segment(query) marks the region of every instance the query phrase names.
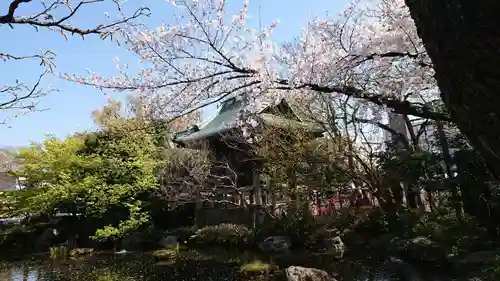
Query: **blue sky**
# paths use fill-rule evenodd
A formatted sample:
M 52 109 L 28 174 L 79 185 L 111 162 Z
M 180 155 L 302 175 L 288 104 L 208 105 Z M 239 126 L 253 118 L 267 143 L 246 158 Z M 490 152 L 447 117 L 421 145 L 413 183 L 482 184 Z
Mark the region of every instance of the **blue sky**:
M 64 137 L 75 132 L 92 129 L 91 111 L 103 107 L 109 97 L 123 99 L 127 93 L 104 93 L 93 88 L 76 84 L 53 77 L 46 77 L 42 86 L 58 89 L 58 92 L 54 92 L 40 100 L 40 108 L 46 108 L 46 111 L 36 112 L 10 120 L 8 125 L 0 125 L 0 146 L 26 146 L 32 141 L 42 141 L 46 134 L 53 134 L 59 137 Z M 85 74 L 86 68 L 104 75 L 115 75 L 116 71 L 113 59 L 116 55 L 123 62 L 128 62 L 132 70 L 140 67 L 137 58 L 123 47 L 119 47 L 113 42 L 100 40 L 96 37 L 86 37 L 84 41 L 78 36 L 69 37 L 68 42 L 58 33 L 46 31 L 38 31 L 26 26 L 16 26 L 12 29 L 6 25 L 0 25 L 0 53 L 19 55 L 35 54 L 47 49 L 54 50 L 57 55 L 57 69 L 61 72 Z M 300 34 L 301 28 L 314 16 L 324 16 L 327 12 L 334 14 L 339 13 L 350 0 L 250 0 L 250 27 L 258 27 L 258 10 L 260 6 L 260 20 L 265 25 L 279 18 L 280 24 L 272 37 L 278 41 L 291 40 Z M 17 79 L 29 83 L 34 81 L 42 70 L 36 62 L 0 62 L 0 85 L 12 83 Z M 129 0 L 123 6 L 124 13 L 129 13 L 141 6 L 149 6 L 153 16 L 143 21 L 148 25 L 153 26 L 162 22 L 170 22 L 172 8 L 165 0 Z M 75 26 L 90 27 L 101 22 L 106 12 L 114 16 L 111 1 L 106 0 L 107 3 L 87 6 L 71 23 Z M 18 11 L 18 15 L 29 15 L 39 10 L 40 5 L 35 2 L 22 5 Z M 10 1 L 3 1 L 0 5 L 0 14 L 4 14 L 7 10 Z M 231 6 L 238 7 L 242 0 L 228 0 Z M 6 118 L 5 113 L 0 113 L 0 118 Z

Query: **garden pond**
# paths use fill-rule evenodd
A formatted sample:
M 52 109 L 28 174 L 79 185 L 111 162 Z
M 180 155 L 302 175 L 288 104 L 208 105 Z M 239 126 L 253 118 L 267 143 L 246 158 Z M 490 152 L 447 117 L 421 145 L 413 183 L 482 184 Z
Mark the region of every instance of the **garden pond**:
M 241 265 L 254 261 L 263 259 L 252 252 L 231 252 L 221 249 L 213 249 L 209 250 L 189 250 L 181 251 L 175 262 L 159 262 L 149 253 L 96 254 L 85 258 L 52 260 L 43 255 L 9 261 L 0 262 L 0 281 L 227 281 L 270 280 L 269 278 L 259 279 L 253 279 L 243 276 L 241 272 Z M 285 268 L 291 264 L 324 269 L 339 281 L 438 281 L 450 281 L 455 279 L 445 277 L 441 274 L 431 273 L 421 267 L 419 268 L 394 258 L 384 262 L 367 260 L 351 260 L 347 257 L 340 261 L 326 257 L 301 258 L 302 254 L 294 254 L 296 261 L 288 264 L 279 264 L 279 268 Z M 277 273 L 271 280 L 286 280 L 285 276 Z M 267 262 L 274 263 L 268 259 Z

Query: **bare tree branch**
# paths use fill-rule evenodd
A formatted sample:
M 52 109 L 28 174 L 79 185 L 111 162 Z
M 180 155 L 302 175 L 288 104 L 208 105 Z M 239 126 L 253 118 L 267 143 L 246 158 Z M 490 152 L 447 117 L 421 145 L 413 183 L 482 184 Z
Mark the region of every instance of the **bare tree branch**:
M 2 87 L 0 87 L 0 111 L 11 110 L 27 110 L 31 111 L 35 110 L 37 104 L 37 100 L 41 97 L 47 94 L 56 90 L 52 89 L 46 90 L 40 88 L 40 84 L 43 77 L 48 73 L 45 70 L 38 78 L 34 85 L 30 87 L 22 82 L 18 81 L 13 85 L 5 85 Z
M 30 16 L 19 16 L 15 14 L 22 3 L 32 4 L 33 0 L 11 0 L 7 13 L 4 15 L 0 16 L 0 25 L 7 24 L 12 28 L 16 25 L 28 25 L 33 27 L 38 31 L 39 28 L 43 28 L 53 31 L 58 32 L 68 40 L 67 31 L 73 35 L 77 34 L 83 37 L 86 35 L 93 34 L 99 35 L 101 39 L 110 38 L 125 24 L 132 25 L 132 22 L 142 16 L 149 16 L 149 9 L 142 7 L 138 9 L 130 16 L 124 16 L 120 19 L 106 24 L 99 24 L 92 28 L 82 28 L 71 25 L 69 22 L 77 13 L 81 11 L 83 6 L 105 2 L 105 0 L 84 0 L 79 2 L 76 6 L 72 7 L 70 0 L 53 0 L 48 4 L 41 2 L 43 6 L 41 10 Z M 0 60 L 9 61 L 38 60 L 40 65 L 44 68 L 44 72 L 39 76 L 34 85 L 29 86 L 17 79 L 14 84 L 8 85 L 0 86 L 0 111 L 11 110 L 17 110 L 19 113 L 37 110 L 37 99 L 55 90 L 49 89 L 43 90 L 41 84 L 42 78 L 48 74 L 53 74 L 55 67 L 55 52 L 49 50 L 33 55 L 16 55 L 3 52 L 0 52 Z M 55 14 L 63 14 L 59 11 L 61 6 L 65 8 L 69 11 L 56 19 Z M 120 6 L 116 0 L 113 0 L 117 6 L 120 11 Z
M 289 86 L 288 80 L 282 80 L 277 82 L 282 85 L 288 85 L 286 86 L 280 86 L 276 89 L 288 90 L 297 89 L 307 89 L 322 93 L 337 93 L 368 101 L 373 104 L 390 108 L 396 113 L 402 114 L 413 115 L 419 117 L 450 122 L 453 120 L 446 114 L 434 111 L 430 108 L 425 106 L 417 106 L 408 101 L 403 100 L 403 101 L 396 98 L 388 97 L 378 94 L 369 93 L 357 88 L 349 86 L 323 86 L 315 84 L 306 83 L 295 86 Z
M 54 28 L 60 31 L 65 36 L 64 31 L 83 36 L 90 34 L 100 34 L 102 39 L 103 39 L 110 35 L 114 32 L 118 31 L 118 27 L 123 24 L 127 23 L 142 16 L 149 16 L 149 8 L 140 7 L 133 15 L 108 24 L 101 24 L 93 28 L 88 29 L 84 29 L 72 26 L 66 23 L 70 19 L 85 5 L 106 1 L 104 0 L 87 0 L 79 2 L 73 9 L 69 1 L 54 1 L 50 6 L 46 6 L 44 10 L 31 17 L 15 17 L 15 11 L 21 3 L 28 3 L 33 1 L 31 0 L 15 0 L 10 4 L 8 13 L 5 15 L 0 17 L 0 24 L 9 24 L 12 28 L 14 24 L 23 24 L 30 25 L 36 28 L 41 27 L 50 28 Z M 59 19 L 55 19 L 50 13 L 57 9 L 60 6 L 66 6 L 70 12 Z M 119 4 L 115 1 L 115 2 L 120 10 Z

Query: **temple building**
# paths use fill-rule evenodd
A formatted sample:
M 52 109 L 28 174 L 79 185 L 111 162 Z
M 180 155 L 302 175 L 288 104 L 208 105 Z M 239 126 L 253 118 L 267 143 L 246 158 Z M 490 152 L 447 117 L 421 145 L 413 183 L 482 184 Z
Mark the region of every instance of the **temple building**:
M 179 147 L 195 149 L 208 149 L 212 152 L 214 165 L 211 174 L 216 175 L 216 180 L 211 180 L 207 183 L 207 190 L 217 190 L 215 196 L 220 199 L 240 204 L 259 205 L 269 203 L 266 185 L 261 184 L 262 178 L 260 174 L 262 163 L 255 154 L 252 146 L 243 135 L 239 119 L 244 106 L 241 99 L 234 97 L 222 102 L 215 117 L 203 125 L 199 126 L 194 126 L 187 130 L 175 133 L 172 141 Z M 281 128 L 299 128 L 310 131 L 313 137 L 319 137 L 323 136 L 323 129 L 304 121 L 295 113 L 284 98 L 279 103 L 265 108 L 256 114 L 255 118 L 263 125 Z M 257 132 L 261 127 L 257 125 Z M 240 193 L 236 194 L 237 189 Z

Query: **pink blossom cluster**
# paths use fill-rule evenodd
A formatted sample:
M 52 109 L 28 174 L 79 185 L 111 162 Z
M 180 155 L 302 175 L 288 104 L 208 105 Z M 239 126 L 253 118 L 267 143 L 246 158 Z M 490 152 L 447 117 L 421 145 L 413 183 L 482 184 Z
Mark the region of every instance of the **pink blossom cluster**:
M 424 103 L 437 98 L 437 87 L 434 79 L 432 66 L 403 0 L 356 0 L 335 17 L 313 18 L 303 29 L 300 39 L 282 44 L 278 44 L 270 39 L 271 32 L 279 26 L 279 20 L 260 30 L 248 28 L 247 24 L 249 1 L 244 0 L 239 11 L 232 13 L 226 8 L 227 0 L 171 0 L 177 10 L 175 24 L 162 24 L 154 29 L 138 26 L 130 27 L 123 35 L 130 51 L 139 57 L 144 66 L 138 75 L 129 75 L 125 66 L 116 61 L 119 73 L 112 77 L 104 77 L 96 73 L 86 76 L 67 75 L 67 79 L 105 89 L 120 91 L 137 91 L 158 108 L 165 117 L 180 114 L 208 99 L 215 101 L 244 93 L 249 113 L 257 111 L 265 105 L 283 98 L 295 99 L 312 104 L 330 102 L 344 98 L 349 89 L 356 89 L 355 98 L 348 101 L 360 117 L 381 120 L 387 110 L 369 101 L 370 97 L 379 96 Z M 327 99 L 318 97 L 331 96 Z

